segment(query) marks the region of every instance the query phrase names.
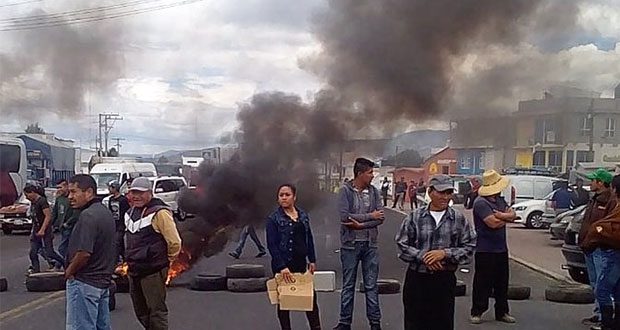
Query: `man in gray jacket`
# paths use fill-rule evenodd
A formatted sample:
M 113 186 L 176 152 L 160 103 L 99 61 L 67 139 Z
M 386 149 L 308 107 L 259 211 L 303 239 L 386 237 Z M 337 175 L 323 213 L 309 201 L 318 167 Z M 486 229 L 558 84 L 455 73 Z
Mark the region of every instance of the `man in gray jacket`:
M 358 266 L 361 261 L 363 280 L 365 289 L 367 317 L 369 321 L 371 330 L 381 330 L 380 324 L 381 314 L 379 304 L 377 283 L 379 268 L 377 245 L 378 227 L 384 221 L 384 213 L 379 190 L 372 185 L 374 163 L 368 159 L 357 158 L 354 165 L 354 179 L 344 184 L 339 191 L 338 197 L 339 215 L 341 226 L 340 232 L 341 244 L 340 252 L 343 271 L 343 286 L 341 296 L 341 304 L 340 321 L 334 330 L 350 330 L 354 305 L 355 284 Z

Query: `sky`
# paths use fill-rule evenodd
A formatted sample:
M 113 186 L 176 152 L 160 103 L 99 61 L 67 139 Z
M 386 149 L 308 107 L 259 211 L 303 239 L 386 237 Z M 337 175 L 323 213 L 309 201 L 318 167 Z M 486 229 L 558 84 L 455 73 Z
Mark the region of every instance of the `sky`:
M 327 6 L 326 0 L 206 0 L 182 6 L 121 18 L 74 25 L 25 31 L 0 31 L 0 131 L 22 131 L 29 123 L 38 122 L 43 129 L 60 137 L 73 139 L 83 147 L 92 147 L 97 130 L 97 113 L 119 113 L 123 120 L 114 123 L 110 136 L 124 138 L 121 153 L 156 153 L 171 149 L 189 149 L 209 146 L 237 127 L 236 115 L 239 104 L 246 102 L 256 93 L 278 90 L 299 95 L 308 102 L 326 82 L 305 68 L 303 62 L 321 52 L 322 46 L 313 33 L 313 23 Z M 455 98 L 494 83 L 491 67 L 524 66 L 520 73 L 509 79 L 520 83 L 504 99 L 499 98 L 497 107 L 516 109 L 519 99 L 540 98 L 545 85 L 563 84 L 600 91 L 604 97 L 611 97 L 620 78 L 620 0 L 592 0 L 579 3 L 575 30 L 557 31 L 545 29 L 544 24 L 517 46 L 473 47 L 454 64 Z M 19 5 L 0 7 L 0 27 L 11 18 L 126 3 L 130 0 L 83 1 L 77 0 L 41 0 Z M 437 121 L 412 123 L 411 127 L 442 127 Z M 6 4 L 24 2 L 20 0 L 6 0 Z M 537 77 L 535 85 L 530 83 L 533 74 Z M 179 0 L 159 0 L 172 3 Z

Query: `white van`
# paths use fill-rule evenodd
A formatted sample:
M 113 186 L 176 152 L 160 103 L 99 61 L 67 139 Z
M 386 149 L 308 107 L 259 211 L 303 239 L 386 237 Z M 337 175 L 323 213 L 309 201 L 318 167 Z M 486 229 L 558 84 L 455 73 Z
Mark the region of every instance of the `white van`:
M 97 195 L 103 196 L 109 194 L 108 187 L 109 182 L 114 181 L 118 181 L 122 186 L 126 183 L 128 179 L 142 176 L 147 177 L 157 177 L 157 172 L 154 164 L 150 163 L 101 163 L 93 166 L 89 174 L 94 178 L 97 183 Z
M 511 180 L 511 184 L 502 193 L 508 203 L 514 204 L 529 200 L 542 200 L 554 190 L 553 183 L 561 180 L 553 177 L 530 175 L 506 175 Z

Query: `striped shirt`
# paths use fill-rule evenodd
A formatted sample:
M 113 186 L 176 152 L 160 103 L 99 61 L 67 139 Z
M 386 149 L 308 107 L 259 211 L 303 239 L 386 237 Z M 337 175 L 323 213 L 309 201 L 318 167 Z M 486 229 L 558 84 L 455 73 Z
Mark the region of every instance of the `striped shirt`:
M 446 250 L 446 256 L 442 263 L 445 269 L 453 269 L 460 264 L 466 263 L 470 260 L 476 245 L 476 234 L 473 228 L 464 216 L 452 208 L 449 207 L 437 226 L 427 206 L 414 210 L 405 218 L 395 239 L 399 250 L 399 258 L 409 263 L 412 270 L 424 273 L 433 273 L 424 265 L 423 258 L 425 253 L 432 250 Z

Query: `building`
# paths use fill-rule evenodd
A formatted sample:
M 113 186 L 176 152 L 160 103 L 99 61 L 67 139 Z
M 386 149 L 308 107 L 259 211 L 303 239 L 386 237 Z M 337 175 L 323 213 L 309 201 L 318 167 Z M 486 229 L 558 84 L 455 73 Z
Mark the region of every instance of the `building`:
M 457 174 L 457 152 L 449 147 L 447 146 L 435 152 L 429 157 L 425 161 L 423 165 L 425 180 L 426 181 L 432 176 L 438 174 L 443 174 L 452 175 Z

